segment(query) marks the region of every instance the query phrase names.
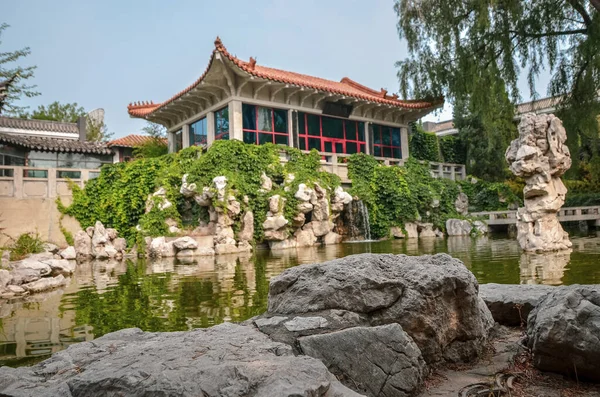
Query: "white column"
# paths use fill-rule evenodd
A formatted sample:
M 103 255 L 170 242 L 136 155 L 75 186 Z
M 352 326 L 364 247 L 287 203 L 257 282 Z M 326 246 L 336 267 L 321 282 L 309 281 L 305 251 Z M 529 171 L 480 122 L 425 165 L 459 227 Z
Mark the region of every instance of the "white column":
M 293 147 L 295 147 L 295 141 L 294 139 L 295 137 L 293 129 L 294 122 L 293 124 L 294 111 L 290 108 L 287 113 L 288 121 L 288 146 Z
M 242 102 L 238 100 L 232 100 L 229 104 L 229 127 L 230 139 L 243 140 L 243 123 L 242 106 Z
M 210 147 L 214 141 L 215 139 L 215 113 L 211 111 L 212 112 L 208 112 L 206 116 L 207 120 L 207 146 Z
M 366 154 L 372 154 L 371 151 L 371 144 L 372 138 L 370 135 L 370 122 L 365 122 L 364 125 L 364 133 L 366 145 Z
M 402 159 L 405 160 L 409 157 L 409 143 L 408 130 L 406 127 L 402 127 L 401 130 L 401 145 Z
M 167 133 L 168 145 L 168 151 L 169 153 L 173 153 L 174 152 L 175 142 L 174 134 L 173 132 L 169 132 Z
M 190 131 L 189 124 L 184 124 L 182 127 L 182 148 L 186 148 L 190 146 Z

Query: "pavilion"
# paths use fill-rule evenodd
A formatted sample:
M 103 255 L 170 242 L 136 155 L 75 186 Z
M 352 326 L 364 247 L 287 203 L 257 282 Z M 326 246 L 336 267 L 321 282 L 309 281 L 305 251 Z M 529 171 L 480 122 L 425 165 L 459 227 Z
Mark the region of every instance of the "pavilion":
M 191 85 L 162 103 L 138 102 L 128 105 L 129 116 L 145 119 L 166 126 L 168 133 L 169 151 L 173 152 L 192 145 L 209 145 L 218 139 L 238 139 L 247 143 L 262 144 L 268 142 L 296 147 L 302 150 L 316 149 L 324 153 L 347 154 L 362 152 L 385 158 L 404 159 L 408 158 L 408 124 L 443 105 L 443 99 L 427 100 L 400 100 L 397 95 L 389 95 L 386 89 L 373 90 L 345 77 L 338 82 L 258 65 L 254 58 L 244 61 L 230 54 L 218 37 L 208 65 L 203 74 Z

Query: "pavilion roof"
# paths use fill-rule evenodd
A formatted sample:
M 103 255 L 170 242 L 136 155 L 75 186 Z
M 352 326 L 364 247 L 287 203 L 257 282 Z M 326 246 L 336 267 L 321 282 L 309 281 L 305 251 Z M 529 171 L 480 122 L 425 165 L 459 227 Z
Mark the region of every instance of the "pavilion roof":
M 121 147 L 134 148 L 154 139 L 154 138 L 148 135 L 141 135 L 131 134 L 124 137 L 113 140 L 107 143 L 107 147 Z M 167 140 L 168 139 L 164 138 L 159 139 L 165 144 L 167 144 Z
M 215 48 L 212 53 L 208 66 L 203 74 L 192 84 L 169 99 L 161 103 L 147 102 L 137 102 L 129 104 L 128 113 L 134 117 L 144 118 L 159 109 L 177 100 L 202 83 L 210 68 L 217 54 L 221 54 L 240 70 L 253 77 L 275 82 L 351 97 L 357 99 L 404 109 L 421 110 L 438 107 L 444 102 L 443 98 L 436 98 L 432 100 L 402 100 L 396 95 L 388 95 L 387 90 L 383 89 L 378 91 L 367 87 L 356 82 L 347 77 L 342 78 L 339 82 L 264 66 L 257 64 L 255 59 L 251 57 L 248 61 L 244 61 L 229 53 L 218 36 L 215 42 Z
M 112 154 L 111 149 L 107 147 L 106 143 L 100 142 L 83 141 L 70 139 L 66 139 L 47 137 L 40 137 L 28 135 L 11 134 L 5 133 L 0 133 L 0 143 L 3 143 L 18 146 L 31 150 L 58 152 L 88 153 L 91 154 Z

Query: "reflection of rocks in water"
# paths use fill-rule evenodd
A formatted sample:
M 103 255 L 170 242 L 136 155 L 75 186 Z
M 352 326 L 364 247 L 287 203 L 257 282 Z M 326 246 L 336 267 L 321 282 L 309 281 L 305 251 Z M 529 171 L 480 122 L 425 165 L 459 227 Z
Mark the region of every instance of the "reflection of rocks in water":
M 118 277 L 127 271 L 127 262 L 125 261 L 108 260 L 108 261 L 95 260 L 91 262 L 94 284 L 98 293 L 101 294 L 105 292 L 111 286 L 118 283 Z
M 408 238 L 410 239 L 406 239 L 406 253 L 409 255 L 419 255 L 419 239 L 415 238 Z
M 560 285 L 566 267 L 570 260 L 571 250 L 564 250 L 562 251 L 536 254 L 532 253 L 523 253 L 520 258 L 521 282 L 527 284 L 537 284 Z
M 160 258 L 147 262 L 146 270 L 146 274 L 157 274 L 170 272 L 174 272 L 174 262 L 173 258 Z

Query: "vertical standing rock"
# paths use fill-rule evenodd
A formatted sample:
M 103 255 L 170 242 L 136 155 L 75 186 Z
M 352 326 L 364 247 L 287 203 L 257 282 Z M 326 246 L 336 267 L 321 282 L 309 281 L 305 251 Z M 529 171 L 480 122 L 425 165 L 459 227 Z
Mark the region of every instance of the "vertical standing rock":
M 564 203 L 567 189 L 560 178 L 571 166 L 571 160 L 569 150 L 565 143 L 567 138 L 561 120 L 553 115 L 543 115 L 527 114 L 522 117 L 519 127 L 519 138 L 513 140 L 505 155 L 511 170 L 515 175 L 525 179 L 524 196 L 524 208 L 519 208 L 517 215 L 518 241 L 524 251 L 549 251 L 566 249 L 572 247 L 567 235 L 562 228 L 557 218 L 557 213 Z

